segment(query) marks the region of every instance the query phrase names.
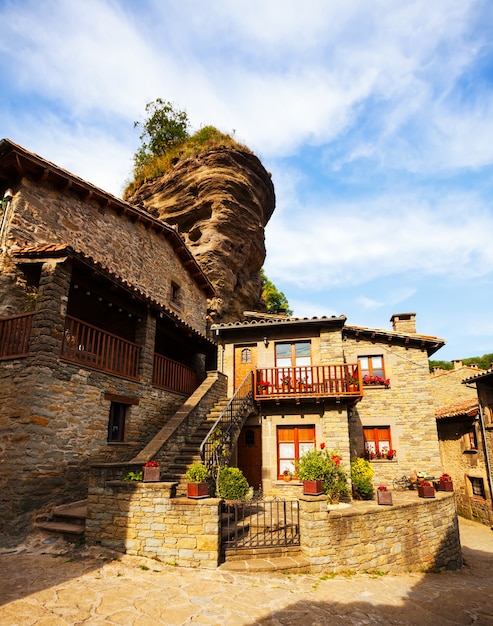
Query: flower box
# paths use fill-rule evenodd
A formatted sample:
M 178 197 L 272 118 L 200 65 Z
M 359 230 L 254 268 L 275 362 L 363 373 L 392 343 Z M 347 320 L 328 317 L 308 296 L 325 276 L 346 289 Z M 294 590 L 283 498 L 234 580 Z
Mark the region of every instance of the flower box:
M 188 497 L 192 499 L 196 499 L 205 498 L 209 496 L 209 485 L 206 481 L 201 483 L 187 483 L 187 493 Z
M 304 495 L 310 495 L 317 496 L 323 494 L 323 480 L 303 480 L 303 491 Z
M 424 498 L 434 498 L 435 496 L 435 490 L 433 486 L 434 485 L 428 485 L 418 484 L 417 488 L 419 497 Z
M 438 482 L 437 489 L 440 491 L 447 491 L 452 492 L 453 490 L 453 484 L 452 480 L 439 480 Z
M 143 469 L 143 479 L 142 477 L 143 482 L 156 482 L 160 481 L 160 466 L 147 466 L 149 467 L 144 466 Z
M 379 505 L 393 505 L 392 497 L 392 493 L 390 491 L 384 490 L 378 490 L 377 493 L 377 501 Z

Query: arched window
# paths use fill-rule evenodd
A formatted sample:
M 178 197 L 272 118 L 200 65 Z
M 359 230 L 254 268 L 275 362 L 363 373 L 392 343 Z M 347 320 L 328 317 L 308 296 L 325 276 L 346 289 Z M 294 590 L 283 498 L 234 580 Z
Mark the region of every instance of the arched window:
M 251 353 L 251 349 L 249 348 L 243 348 L 241 354 L 241 362 L 244 363 L 251 363 L 252 359 Z

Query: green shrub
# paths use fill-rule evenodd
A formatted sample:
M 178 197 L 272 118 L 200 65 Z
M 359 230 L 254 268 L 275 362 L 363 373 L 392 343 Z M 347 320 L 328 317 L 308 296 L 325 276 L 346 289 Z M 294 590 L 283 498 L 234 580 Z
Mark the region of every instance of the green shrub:
M 125 477 L 122 479 L 125 481 L 142 481 L 143 477 L 143 472 L 141 471 L 136 472 L 130 471 L 129 471 Z
M 248 493 L 249 487 L 248 482 L 239 468 L 225 466 L 227 467 L 220 468 L 217 477 L 217 484 L 218 496 L 227 500 L 237 500 L 244 499 Z
M 311 450 L 305 453 L 296 464 L 297 475 L 300 480 L 323 480 L 323 491 L 331 502 L 337 502 L 340 498 L 349 494 L 347 475 L 346 471 L 340 465 L 342 458 L 337 452 L 328 450 L 322 442 L 319 450 Z
M 200 463 L 192 463 L 187 470 L 186 474 L 186 478 L 189 483 L 200 483 L 207 482 L 209 475 L 209 470 L 204 464 Z
M 362 458 L 357 457 L 351 461 L 351 475 L 353 494 L 355 498 L 366 500 L 372 498 L 374 493 L 373 482 L 372 482 L 374 471 L 370 462 Z

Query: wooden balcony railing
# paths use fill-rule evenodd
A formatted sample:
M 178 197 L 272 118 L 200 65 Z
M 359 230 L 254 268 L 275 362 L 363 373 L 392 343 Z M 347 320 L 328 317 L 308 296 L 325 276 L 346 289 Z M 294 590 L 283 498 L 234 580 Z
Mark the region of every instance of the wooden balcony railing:
M 61 352 L 61 357 L 67 360 L 85 365 L 111 373 L 134 379 L 138 379 L 138 367 L 141 348 L 136 344 L 67 315 Z
M 349 397 L 359 397 L 363 396 L 362 387 L 362 382 L 358 364 L 330 364 L 326 365 L 256 369 L 254 391 L 256 400 L 309 397 L 314 398 L 323 398 L 344 396 Z
M 27 313 L 0 319 L 0 358 L 10 358 L 27 355 L 29 350 L 29 342 L 33 317 L 34 313 Z
M 198 386 L 200 381 L 194 370 L 189 367 L 161 355 L 154 353 L 154 360 L 152 384 L 159 387 L 190 395 Z

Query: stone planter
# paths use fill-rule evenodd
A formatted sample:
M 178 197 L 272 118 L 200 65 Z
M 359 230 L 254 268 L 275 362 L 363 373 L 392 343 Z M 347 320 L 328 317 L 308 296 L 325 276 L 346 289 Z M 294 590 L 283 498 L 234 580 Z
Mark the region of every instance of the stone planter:
M 392 493 L 389 491 L 377 490 L 377 501 L 379 505 L 393 505 L 392 497 Z
M 435 496 L 435 490 L 433 486 L 432 485 L 428 486 L 418 485 L 417 489 L 419 497 L 426 498 L 434 498 Z
M 160 468 L 159 466 L 157 467 L 143 467 L 143 479 L 142 477 L 143 482 L 156 482 L 160 481 Z
M 438 482 L 437 489 L 440 491 L 448 491 L 452 492 L 453 490 L 453 482 L 452 480 L 448 481 L 444 481 L 440 480 Z
M 188 497 L 192 499 L 196 499 L 205 498 L 209 496 L 209 485 L 206 481 L 201 483 L 187 483 L 187 493 Z
M 303 480 L 303 491 L 304 495 L 312 495 L 317 496 L 323 494 L 323 480 Z

